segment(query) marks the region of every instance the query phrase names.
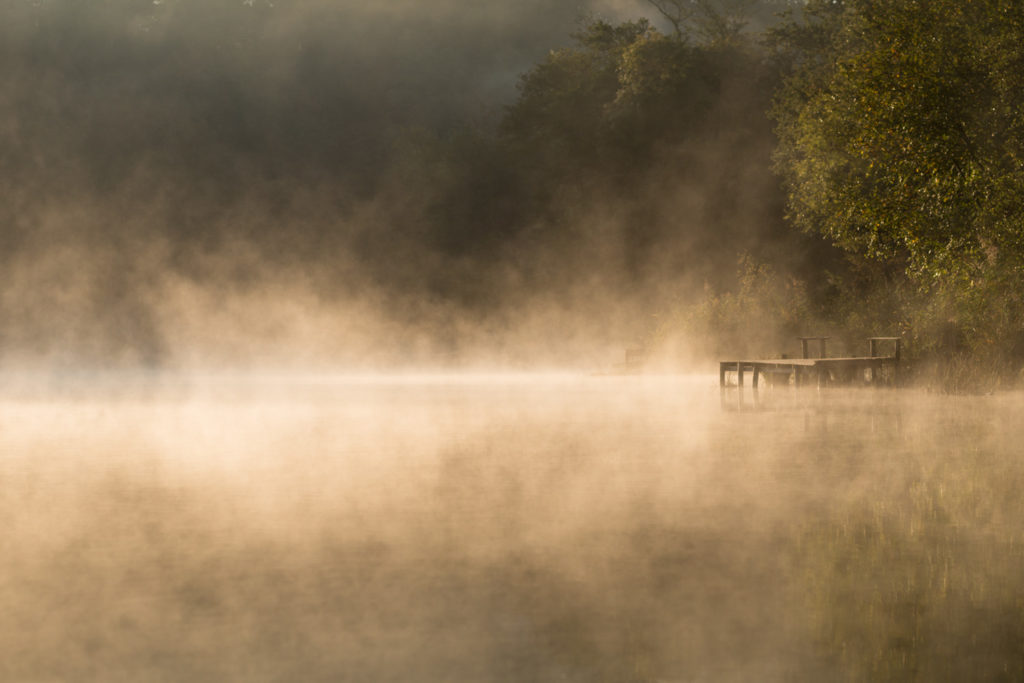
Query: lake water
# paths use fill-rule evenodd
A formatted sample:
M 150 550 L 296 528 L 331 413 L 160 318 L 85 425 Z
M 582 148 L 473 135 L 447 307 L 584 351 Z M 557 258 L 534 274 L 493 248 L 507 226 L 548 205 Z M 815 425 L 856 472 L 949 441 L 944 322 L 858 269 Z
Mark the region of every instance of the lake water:
M 1024 398 L 1015 394 L 975 397 L 935 396 L 913 391 L 785 389 L 720 393 L 716 377 L 583 377 L 564 375 L 374 377 L 243 377 L 176 380 L 94 378 L 7 391 L 0 405 L 0 681 L 567 681 L 1024 680 Z

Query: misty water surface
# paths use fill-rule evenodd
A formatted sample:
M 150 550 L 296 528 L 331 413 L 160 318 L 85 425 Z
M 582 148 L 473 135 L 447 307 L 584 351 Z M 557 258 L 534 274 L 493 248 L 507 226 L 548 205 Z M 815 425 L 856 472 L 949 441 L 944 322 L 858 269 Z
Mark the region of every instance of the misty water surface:
M 756 411 L 748 390 L 740 412 L 734 391 L 721 398 L 715 377 L 605 378 L 528 376 L 247 378 L 163 381 L 125 379 L 9 390 L 0 407 L 0 551 L 0 681 L 579 681 L 1010 680 L 1024 678 L 1024 575 L 1020 396 L 954 398 L 899 391 L 763 391 Z

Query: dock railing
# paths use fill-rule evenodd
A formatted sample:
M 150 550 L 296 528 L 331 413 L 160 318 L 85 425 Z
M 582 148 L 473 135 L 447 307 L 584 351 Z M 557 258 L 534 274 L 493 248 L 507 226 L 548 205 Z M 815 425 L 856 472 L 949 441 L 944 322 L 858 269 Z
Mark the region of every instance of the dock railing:
M 752 387 L 757 389 L 762 375 L 770 378 L 773 385 L 781 380 L 788 384 L 790 379 L 797 388 L 810 382 L 822 387 L 831 384 L 851 384 L 859 382 L 877 385 L 885 381 L 892 383 L 897 382 L 901 348 L 901 337 L 869 337 L 869 355 L 833 358 L 827 358 L 827 337 L 799 337 L 803 357 L 799 359 L 728 360 L 720 362 L 720 385 L 724 390 L 728 373 L 736 373 L 736 387 L 743 387 L 745 372 L 752 372 Z M 879 348 L 882 343 L 893 343 L 892 355 L 880 355 Z M 809 346 L 810 341 L 818 341 L 818 357 L 811 357 Z M 887 380 L 884 368 L 892 369 Z

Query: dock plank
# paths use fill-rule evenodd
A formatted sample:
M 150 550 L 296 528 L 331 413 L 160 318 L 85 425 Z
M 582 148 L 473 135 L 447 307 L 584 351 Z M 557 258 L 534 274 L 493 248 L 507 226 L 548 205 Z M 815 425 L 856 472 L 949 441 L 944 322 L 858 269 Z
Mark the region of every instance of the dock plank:
M 870 370 L 872 383 L 878 382 L 883 366 L 891 365 L 895 371 L 900 360 L 898 355 L 888 356 L 842 357 L 832 358 L 765 359 L 753 360 L 729 360 L 720 362 L 720 387 L 726 387 L 726 373 L 735 372 L 737 377 L 737 386 L 744 387 L 744 376 L 746 372 L 752 372 L 752 387 L 758 388 L 760 376 L 764 374 L 793 374 L 795 386 L 800 386 L 809 374 L 816 381 L 819 387 L 837 381 L 851 381 L 858 371 Z

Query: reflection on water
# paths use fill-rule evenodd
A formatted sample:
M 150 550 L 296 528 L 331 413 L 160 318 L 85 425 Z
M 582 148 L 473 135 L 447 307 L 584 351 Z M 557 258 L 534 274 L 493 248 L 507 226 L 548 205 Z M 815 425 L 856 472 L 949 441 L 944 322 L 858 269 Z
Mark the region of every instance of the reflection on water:
M 908 393 L 900 394 L 895 401 L 890 389 L 860 389 L 852 391 L 838 391 L 833 388 L 820 389 L 816 387 L 798 389 L 790 388 L 759 390 L 754 389 L 745 391 L 741 388 L 729 387 L 720 389 L 720 402 L 723 410 L 740 413 L 763 412 L 803 415 L 804 430 L 828 430 L 833 423 L 841 430 L 851 430 L 855 421 L 867 419 L 866 426 L 873 432 L 880 430 L 902 431 L 904 406 L 915 401 L 913 394 Z
M 383 680 L 536 681 L 1016 680 L 1024 677 L 1024 525 L 1021 396 L 952 398 L 897 391 L 779 392 L 768 411 L 723 411 L 716 378 L 493 377 L 481 378 L 243 378 L 113 385 L 25 391 L 0 401 L 0 545 L 0 680 L 249 681 Z

